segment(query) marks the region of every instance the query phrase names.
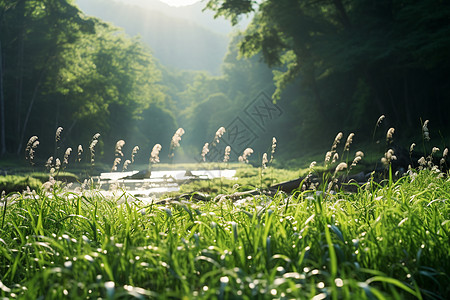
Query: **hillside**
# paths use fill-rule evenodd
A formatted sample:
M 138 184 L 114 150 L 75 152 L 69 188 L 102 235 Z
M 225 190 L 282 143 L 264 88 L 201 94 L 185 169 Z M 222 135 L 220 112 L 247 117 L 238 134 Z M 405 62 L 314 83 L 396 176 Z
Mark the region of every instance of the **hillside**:
M 186 18 L 176 17 L 176 13 L 169 17 L 167 11 L 176 10 L 187 8 L 175 8 L 156 1 L 155 10 L 147 9 L 134 5 L 129 5 L 116 2 L 101 0 L 78 0 L 77 3 L 82 11 L 89 15 L 97 17 L 124 29 L 126 33 L 132 36 L 140 35 L 142 39 L 152 50 L 154 55 L 164 65 L 178 69 L 195 70 L 206 70 L 214 74 L 219 74 L 220 66 L 227 50 L 228 38 L 223 34 L 216 33 Z M 165 12 L 160 8 L 164 8 Z

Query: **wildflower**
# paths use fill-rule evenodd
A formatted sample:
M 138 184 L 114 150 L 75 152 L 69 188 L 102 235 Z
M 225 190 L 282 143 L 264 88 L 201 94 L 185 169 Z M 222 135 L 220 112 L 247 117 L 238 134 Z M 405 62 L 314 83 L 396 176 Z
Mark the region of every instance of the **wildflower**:
M 355 155 L 357 157 L 358 156 L 362 158 L 364 157 L 364 153 L 361 151 L 357 151 Z
M 410 153 L 411 155 L 416 145 L 415 143 L 412 143 L 410 147 Z
M 128 166 L 132 163 L 130 160 L 125 160 L 123 167 L 123 171 L 127 170 Z
M 391 161 L 398 159 L 397 158 L 394 154 L 394 150 L 393 149 L 389 149 L 384 155 L 384 156 L 381 160 L 382 163 L 386 165 L 388 165 L 392 162 Z
M 55 138 L 55 140 L 56 142 L 60 141 L 62 130 L 63 132 L 63 128 L 62 127 L 58 127 L 56 131 Z
M 347 139 L 346 143 L 344 147 L 344 151 L 349 151 L 351 143 L 352 143 L 354 135 L 354 133 L 350 133 Z
M 335 173 L 339 172 L 347 168 L 348 167 L 346 163 L 344 162 L 340 162 L 342 163 L 338 164 L 335 170 Z
M 249 161 L 248 162 L 248 157 L 254 152 L 253 149 L 249 148 L 246 148 L 244 151 L 242 156 L 239 156 L 238 160 L 241 162 L 243 162 L 248 163 Z
M 231 148 L 230 146 L 226 146 L 225 151 L 224 158 L 223 162 L 227 163 L 228 162 L 230 158 Z
M 427 164 L 425 158 L 422 156 L 418 161 L 419 165 L 421 166 L 425 166 Z
M 92 139 L 89 147 L 91 156 L 91 164 L 95 163 L 94 162 L 95 156 L 95 146 L 96 146 L 98 142 L 98 137 L 99 139 L 100 135 L 99 133 L 95 133 Z
M 39 144 L 38 137 L 36 136 L 32 136 L 29 140 L 27 144 L 25 152 L 26 152 L 26 159 L 29 160 L 31 165 L 34 165 L 34 162 L 33 162 L 35 150 L 38 146 Z
M 80 146 L 79 144 L 77 154 L 78 158 L 78 162 L 82 161 L 81 160 L 81 157 L 83 152 L 83 148 L 81 144 Z
M 121 158 L 120 157 L 116 157 L 113 164 L 112 171 L 117 171 L 118 167 L 118 166 L 120 163 L 121 162 Z
M 172 138 L 171 145 L 172 148 L 175 148 L 180 146 L 181 137 L 185 132 L 183 128 L 179 128 L 176 132 Z
M 134 163 L 135 157 L 137 153 L 139 150 L 139 146 L 135 146 L 132 151 L 131 162 L 132 163 Z
M 123 146 L 125 145 L 125 141 L 124 140 L 121 140 L 117 141 L 117 142 L 115 146 L 115 154 L 116 156 L 120 156 L 123 157 L 124 155 L 122 151 Z
M 264 153 L 262 159 L 262 167 L 264 170 L 267 166 L 268 161 L 269 162 L 268 160 L 267 153 Z
M 205 143 L 203 147 L 201 155 L 203 159 L 204 163 L 206 160 L 206 155 L 208 154 L 209 150 L 209 143 Z
M 331 159 L 331 155 L 332 157 L 333 153 L 332 151 L 328 151 L 325 156 L 325 161 L 326 165 Z
M 315 161 L 314 161 L 310 163 L 309 169 L 312 169 L 316 166 L 317 162 Z
M 59 158 L 56 158 L 55 163 L 55 169 L 58 170 L 59 170 L 61 166 L 61 162 Z
M 394 132 L 395 132 L 395 129 L 393 128 L 391 128 L 387 131 L 386 138 L 387 143 L 390 143 L 392 141 Z
M 159 163 L 160 161 L 159 156 L 160 150 L 161 152 L 162 146 L 159 144 L 155 144 L 152 150 L 150 160 L 151 163 Z
M 350 169 L 354 167 L 362 160 L 362 156 L 355 156 L 355 157 L 350 167 Z
M 429 120 L 426 120 L 424 123 L 422 128 L 424 137 L 425 140 L 429 141 L 430 139 L 428 127 Z
M 50 169 L 53 163 L 53 156 L 49 157 L 45 164 L 45 167 L 48 169 Z
M 435 154 L 436 152 L 440 151 L 440 149 L 436 147 L 434 147 L 433 146 L 431 155 Z
M 443 152 L 443 157 L 446 157 L 448 154 L 448 148 L 445 148 Z
M 68 159 L 72 151 L 72 147 L 71 149 L 70 147 L 66 149 L 64 156 L 63 164 L 67 165 L 68 163 Z
M 379 127 L 382 122 L 385 118 L 385 115 L 381 115 L 378 120 L 376 124 L 377 127 Z
M 271 162 L 273 161 L 274 155 L 276 148 L 277 141 L 275 137 L 273 137 L 272 142 L 271 158 L 270 161 Z
M 220 127 L 216 132 L 214 140 L 217 143 L 219 143 L 219 139 L 221 138 L 226 131 L 224 127 Z
M 338 153 L 334 153 L 333 158 L 331 164 L 334 164 L 339 158 L 339 154 Z
M 340 142 L 341 138 L 342 140 L 343 134 L 342 132 L 339 132 L 335 138 L 335 139 L 332 146 L 331 150 L 333 151 L 336 150 L 337 146 Z

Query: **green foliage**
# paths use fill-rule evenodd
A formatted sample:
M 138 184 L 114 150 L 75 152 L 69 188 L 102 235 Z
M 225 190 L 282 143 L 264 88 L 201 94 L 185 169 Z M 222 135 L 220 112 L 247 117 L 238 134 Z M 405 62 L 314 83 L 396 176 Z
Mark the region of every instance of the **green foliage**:
M 175 202 L 164 205 L 140 203 L 126 194 L 109 199 L 94 191 L 85 191 L 79 195 L 56 188 L 50 195 L 40 192 L 34 197 L 18 196 L 2 210 L 2 236 L 0 242 L 1 297 L 7 297 L 59 299 L 63 297 L 78 298 L 94 297 L 111 298 L 148 298 L 168 299 L 182 295 L 189 299 L 233 298 L 242 299 L 258 298 L 273 299 L 282 297 L 300 299 L 322 298 L 341 299 L 369 299 L 448 298 L 450 294 L 449 223 L 450 208 L 448 203 L 450 182 L 427 170 L 384 186 L 363 187 L 356 193 L 331 195 L 306 192 L 287 197 L 279 194 L 272 198 L 257 196 L 233 203 L 229 201 L 194 203 L 189 201 Z
M 255 15 L 252 22 L 243 34 L 239 43 L 240 53 L 243 57 L 261 56 L 268 65 L 275 67 L 273 78 L 276 88 L 272 95 L 274 100 L 293 99 L 301 109 L 298 114 L 307 111 L 310 116 L 299 131 L 307 133 L 313 130 L 327 132 L 335 123 L 351 130 L 359 129 L 358 135 L 369 135 L 372 126 L 368 120 L 375 120 L 382 114 L 392 118 L 390 125 L 402 130 L 406 134 L 411 134 L 415 120 L 426 119 L 440 115 L 439 128 L 446 128 L 448 124 L 444 111 L 448 111 L 448 94 L 446 79 L 449 75 L 447 66 L 449 45 L 448 34 L 450 27 L 448 17 L 450 6 L 444 1 L 439 1 L 432 5 L 427 1 L 354 1 L 326 0 L 322 1 L 268 0 L 255 2 L 243 0 L 208 0 L 206 7 L 235 22 L 238 17 L 252 11 Z M 288 84 L 296 85 L 297 89 L 292 95 Z
M 7 176 L 0 176 L 0 192 L 4 192 L 7 194 L 14 192 L 22 192 L 30 188 L 30 190 L 36 190 L 40 189 L 44 181 L 48 180 L 48 175 L 45 180 L 41 180 L 30 175 L 30 176 L 9 175 Z
M 83 149 L 89 149 L 87 144 L 94 133 L 101 132 L 105 140 L 99 143 L 97 153 L 102 154 L 101 146 L 114 148 L 115 142 L 125 136 L 141 135 L 148 129 L 135 126 L 151 105 L 163 111 L 169 122 L 174 122 L 166 107 L 165 96 L 160 85 L 161 73 L 148 48 L 144 47 L 138 39 L 132 39 L 126 36 L 117 29 L 97 19 L 85 17 L 70 1 L 53 1 L 20 0 L 11 2 L 0 1 L 2 53 L 10 63 L 3 65 L 6 116 L 7 148 L 8 152 L 22 153 L 27 138 L 33 135 L 40 136 L 40 148 L 36 155 L 42 159 L 53 150 L 55 141 L 48 134 L 61 125 L 65 130 L 60 146 L 76 148 L 78 144 L 85 145 Z M 156 121 L 149 120 L 150 125 L 157 125 Z M 148 142 L 148 136 L 143 141 Z

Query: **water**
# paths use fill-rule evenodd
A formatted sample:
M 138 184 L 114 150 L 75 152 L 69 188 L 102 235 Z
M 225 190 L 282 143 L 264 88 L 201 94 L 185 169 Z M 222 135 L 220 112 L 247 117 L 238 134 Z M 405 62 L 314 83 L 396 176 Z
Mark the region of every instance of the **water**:
M 107 197 L 110 196 L 116 196 L 120 193 L 126 192 L 127 196 L 131 196 L 142 201 L 149 203 L 158 199 L 163 194 L 171 192 L 179 192 L 181 184 L 196 180 L 209 180 L 217 178 L 235 179 L 236 170 L 198 170 L 194 171 L 178 170 L 170 170 L 166 171 L 152 171 L 149 178 L 135 179 L 139 177 L 145 177 L 144 173 L 137 171 L 122 172 L 102 173 L 95 179 L 99 180 L 101 187 L 100 193 Z

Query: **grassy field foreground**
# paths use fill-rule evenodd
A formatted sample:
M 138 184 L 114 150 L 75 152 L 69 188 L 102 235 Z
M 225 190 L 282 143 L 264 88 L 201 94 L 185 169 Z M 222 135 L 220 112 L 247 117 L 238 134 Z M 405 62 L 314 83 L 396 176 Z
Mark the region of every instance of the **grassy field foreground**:
M 175 202 L 164 205 L 141 205 L 124 195 L 118 199 L 107 199 L 92 190 L 79 195 L 57 188 L 51 192 L 24 193 L 8 199 L 8 204 L 1 207 L 0 266 L 0 294 L 3 298 L 34 299 L 127 299 L 131 298 L 212 299 L 450 299 L 450 180 L 422 170 L 380 187 L 377 183 L 368 184 L 354 194 L 305 192 L 292 195 L 279 194 L 272 198 L 262 195 L 234 203 L 226 200 L 221 202 Z

